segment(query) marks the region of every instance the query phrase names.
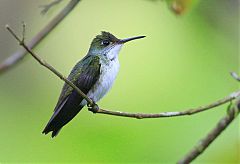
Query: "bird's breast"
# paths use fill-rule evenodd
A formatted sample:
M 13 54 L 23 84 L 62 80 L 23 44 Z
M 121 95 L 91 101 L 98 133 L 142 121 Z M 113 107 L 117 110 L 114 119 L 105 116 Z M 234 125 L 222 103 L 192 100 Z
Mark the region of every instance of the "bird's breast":
M 117 58 L 112 61 L 107 62 L 101 61 L 100 76 L 98 80 L 91 90 L 89 92 L 87 95 L 96 102 L 100 100 L 111 88 L 115 80 L 119 70 L 119 66 L 120 67 L 118 59 Z

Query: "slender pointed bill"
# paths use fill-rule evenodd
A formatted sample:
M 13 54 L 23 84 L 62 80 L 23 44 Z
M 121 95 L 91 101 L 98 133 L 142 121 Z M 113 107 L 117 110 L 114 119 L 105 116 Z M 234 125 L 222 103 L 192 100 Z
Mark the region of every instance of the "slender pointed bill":
M 120 40 L 119 43 L 122 44 L 123 44 L 130 41 L 143 38 L 147 36 L 136 36 L 138 37 L 133 37 Z

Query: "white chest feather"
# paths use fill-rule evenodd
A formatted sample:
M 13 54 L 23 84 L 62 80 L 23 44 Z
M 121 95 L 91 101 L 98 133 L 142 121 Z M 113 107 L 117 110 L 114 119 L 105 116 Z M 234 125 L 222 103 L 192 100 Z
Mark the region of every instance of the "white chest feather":
M 119 64 L 118 58 L 116 57 L 112 62 L 111 60 L 108 64 L 102 63 L 101 66 L 100 71 L 100 75 L 99 79 L 93 87 L 89 92 L 87 95 L 90 98 L 94 101 L 96 102 L 100 100 L 111 88 L 115 80 L 119 70 L 120 65 Z

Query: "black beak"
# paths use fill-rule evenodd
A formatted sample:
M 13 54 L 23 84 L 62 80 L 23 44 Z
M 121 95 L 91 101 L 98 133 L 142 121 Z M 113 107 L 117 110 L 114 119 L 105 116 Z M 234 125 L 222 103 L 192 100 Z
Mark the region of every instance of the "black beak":
M 134 37 L 123 39 L 122 38 L 119 42 L 120 44 L 124 44 L 125 43 L 136 39 L 140 39 L 146 37 L 144 36 L 136 36 L 138 37 Z

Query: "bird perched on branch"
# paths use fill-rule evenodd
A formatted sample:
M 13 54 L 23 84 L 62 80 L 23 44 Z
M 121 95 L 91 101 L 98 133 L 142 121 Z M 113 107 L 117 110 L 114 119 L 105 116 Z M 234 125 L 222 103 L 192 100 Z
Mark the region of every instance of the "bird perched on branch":
M 146 36 L 140 36 L 124 39 L 119 39 L 115 37 L 115 36 L 108 32 L 102 32 L 101 35 L 97 35 L 93 40 L 91 44 L 90 48 L 86 56 L 75 65 L 68 77 L 68 79 L 80 89 L 84 93 L 91 99 L 95 102 L 99 101 L 110 89 L 114 82 L 119 70 L 119 64 L 118 55 L 124 43 L 137 39 L 143 38 Z M 48 123 L 43 131 L 44 134 L 49 134 L 47 133 L 52 132 L 52 137 L 55 137 L 59 132 L 63 126 L 64 126 L 75 117 L 82 108 L 87 105 L 87 101 L 75 90 L 67 84 L 65 83 L 56 106 L 53 114 Z

